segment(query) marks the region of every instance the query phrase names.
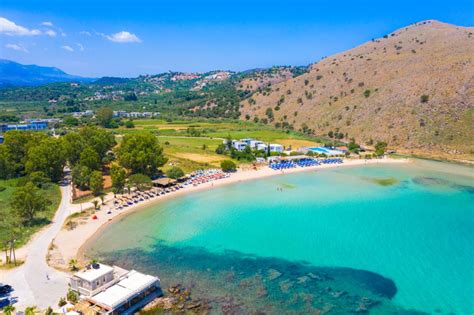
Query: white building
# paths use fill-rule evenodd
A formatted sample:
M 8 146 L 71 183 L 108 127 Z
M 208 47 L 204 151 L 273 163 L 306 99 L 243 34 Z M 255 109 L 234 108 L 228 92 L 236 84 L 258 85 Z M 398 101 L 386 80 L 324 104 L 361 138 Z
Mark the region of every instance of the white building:
M 79 293 L 83 304 L 86 303 L 88 308 L 93 309 L 99 314 L 132 314 L 158 296 L 162 294 L 160 287 L 160 282 L 159 278 L 149 275 L 143 274 L 134 270 L 128 271 L 116 266 L 111 267 L 103 264 L 93 264 L 88 268 L 73 275 L 70 281 L 71 289 Z
M 246 142 L 239 141 L 235 140 L 233 140 L 232 143 L 232 145 L 236 150 L 241 151 L 245 150 L 246 147 L 249 146 Z
M 76 291 L 83 296 L 91 296 L 103 289 L 103 287 L 110 283 L 121 274 L 126 273 L 119 270 L 115 270 L 113 267 L 97 263 L 92 265 L 88 268 L 73 275 L 70 282 L 72 289 Z
M 284 148 L 282 145 L 278 144 L 269 144 L 269 146 L 270 152 L 274 152 L 281 153 L 283 152 Z

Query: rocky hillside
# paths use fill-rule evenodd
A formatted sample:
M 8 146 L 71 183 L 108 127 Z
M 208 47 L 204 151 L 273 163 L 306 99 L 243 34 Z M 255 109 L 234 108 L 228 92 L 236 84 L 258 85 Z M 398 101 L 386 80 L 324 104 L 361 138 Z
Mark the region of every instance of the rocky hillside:
M 292 128 L 316 135 L 333 135 L 347 139 L 354 137 L 360 144 L 380 140 L 388 141 L 390 147 L 406 152 L 457 158 L 474 159 L 474 28 L 456 26 L 430 20 L 411 25 L 342 53 L 334 55 L 312 65 L 308 73 L 273 85 L 267 90 L 254 93 L 252 97 L 241 102 L 241 119 L 258 120 L 284 128 Z

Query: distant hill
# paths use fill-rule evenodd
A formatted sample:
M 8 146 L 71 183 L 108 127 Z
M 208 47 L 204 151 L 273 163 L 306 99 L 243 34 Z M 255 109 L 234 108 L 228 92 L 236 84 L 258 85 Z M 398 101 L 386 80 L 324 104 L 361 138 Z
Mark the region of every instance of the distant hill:
M 128 83 L 132 80 L 128 78 L 116 77 L 102 77 L 93 82 L 94 84 L 99 85 L 104 85 L 123 84 Z
M 346 140 L 353 137 L 361 144 L 379 140 L 387 141 L 391 147 L 404 152 L 474 159 L 474 28 L 456 26 L 430 20 L 411 25 L 347 51 L 329 57 L 312 65 L 308 73 L 268 86 L 265 90 L 256 92 L 248 99 L 241 101 L 241 119 L 258 120 L 283 128 L 293 128 L 309 134 L 342 136 Z
M 45 67 L 34 65 L 25 65 L 4 59 L 0 59 L 0 87 L 25 86 L 36 86 L 50 83 L 63 82 L 69 82 L 73 81 L 78 82 L 85 82 L 92 81 L 93 79 L 70 75 L 59 69 L 54 67 Z

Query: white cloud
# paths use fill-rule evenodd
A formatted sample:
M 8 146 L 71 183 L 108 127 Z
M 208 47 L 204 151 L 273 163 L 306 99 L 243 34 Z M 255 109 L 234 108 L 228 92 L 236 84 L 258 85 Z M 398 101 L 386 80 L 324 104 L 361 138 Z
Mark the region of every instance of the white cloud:
M 79 34 L 87 36 L 91 36 L 92 34 L 90 32 L 86 31 L 81 31 Z
M 6 44 L 5 47 L 9 49 L 11 49 L 22 52 L 28 53 L 28 50 L 24 47 L 20 45 L 14 44 Z
M 53 25 L 53 23 L 49 21 L 45 21 L 40 24 L 43 26 L 52 27 Z
M 100 34 L 109 40 L 118 43 L 141 43 L 141 40 L 134 34 L 126 31 L 122 31 L 111 35 L 108 35 Z
M 67 34 L 66 33 L 61 31 L 61 36 L 63 37 L 67 37 Z
M 77 43 L 75 44 L 79 47 L 80 51 L 84 51 L 84 47 L 81 43 Z
M 10 36 L 31 36 L 40 35 L 43 33 L 39 30 L 35 29 L 31 29 L 31 30 L 25 27 L 18 25 L 12 21 L 9 20 L 3 17 L 0 17 L 0 34 L 4 34 Z
M 74 52 L 74 50 L 71 46 L 67 45 L 65 45 L 61 47 L 64 48 L 62 49 L 69 51 L 70 52 Z
M 57 33 L 53 30 L 49 30 L 51 29 L 47 30 L 44 32 L 44 33 L 49 36 L 52 37 L 56 37 Z

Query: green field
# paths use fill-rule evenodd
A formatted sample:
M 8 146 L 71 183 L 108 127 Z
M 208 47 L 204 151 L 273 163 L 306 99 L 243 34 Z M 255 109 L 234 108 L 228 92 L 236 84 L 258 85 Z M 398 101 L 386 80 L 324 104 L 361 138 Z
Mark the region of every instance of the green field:
M 32 235 L 44 226 L 50 223 L 53 216 L 59 205 L 61 199 L 61 195 L 59 187 L 57 184 L 49 184 L 47 188 L 41 190 L 42 195 L 52 202 L 46 211 L 37 214 L 36 219 L 34 224 L 30 226 L 23 225 L 19 226 L 19 233 L 20 237 L 16 243 L 16 247 L 20 247 L 26 243 Z M 2 213 L 10 214 L 12 210 L 10 205 L 12 196 L 19 179 L 11 179 L 7 180 L 0 180 L 0 187 L 7 188 L 0 192 L 0 202 Z
M 287 132 L 259 124 L 239 121 L 185 121 L 187 120 L 169 122 L 162 120 L 149 119 L 145 120 L 134 120 L 135 128 L 130 129 L 124 128 L 120 128 L 113 131 L 118 135 L 123 135 L 140 133 L 145 131 L 152 132 L 157 135 L 164 148 L 165 155 L 169 158 L 168 163 L 162 168 L 165 170 L 174 165 L 181 167 L 186 173 L 198 169 L 219 167 L 221 161 L 229 158 L 228 156 L 215 154 L 215 150 L 229 135 L 232 139 L 253 138 L 272 143 L 279 143 L 287 147 L 291 146 L 294 149 L 305 146 L 314 146 L 322 142 L 320 139 L 311 138 L 307 136 L 291 131 Z

